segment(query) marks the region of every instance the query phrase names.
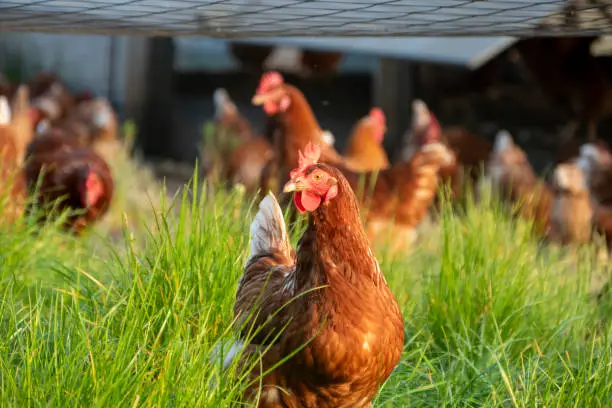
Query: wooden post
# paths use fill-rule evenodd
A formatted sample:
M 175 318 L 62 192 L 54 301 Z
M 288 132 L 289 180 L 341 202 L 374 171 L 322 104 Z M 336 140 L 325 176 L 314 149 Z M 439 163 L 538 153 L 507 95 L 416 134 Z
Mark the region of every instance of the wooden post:
M 122 117 L 136 121 L 138 136 L 137 145 L 147 155 L 166 157 L 171 150 L 173 125 L 172 120 L 173 115 L 174 43 L 172 37 L 118 37 L 112 47 L 115 60 L 111 77 L 111 100 L 117 104 L 122 112 Z
M 412 63 L 400 60 L 388 58 L 381 58 L 378 71 L 374 76 L 373 96 L 374 100 L 374 104 L 382 108 L 386 115 L 387 119 L 387 133 L 384 144 L 385 148 L 389 154 L 390 158 L 397 159 L 404 143 L 403 136 L 405 132 L 410 124 L 411 108 L 411 103 L 414 97 L 414 67 Z

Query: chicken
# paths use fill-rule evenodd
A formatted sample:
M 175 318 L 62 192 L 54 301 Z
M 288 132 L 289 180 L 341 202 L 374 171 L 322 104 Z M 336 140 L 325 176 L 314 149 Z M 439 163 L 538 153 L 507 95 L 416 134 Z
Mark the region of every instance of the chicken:
M 521 40 L 515 45 L 527 67 L 533 75 L 546 96 L 567 115 L 572 117 L 571 122 L 566 126 L 561 135 L 561 139 L 568 140 L 574 137 L 581 123 L 586 124 L 588 129 L 587 133 L 589 141 L 594 141 L 597 136 L 597 122 L 612 113 L 612 82 L 607 74 L 608 68 L 600 57 L 596 57 L 591 54 L 590 47 L 596 37 L 560 37 L 558 38 L 533 38 Z
M 333 147 L 325 142 L 324 133 L 320 127 L 309 104 L 301 91 L 292 85 L 285 83 L 281 74 L 271 70 L 263 75 L 256 92 L 252 99 L 252 105 L 262 106 L 270 121 L 267 125 L 267 133 L 272 137 L 275 153 L 275 160 L 268 165 L 276 170 L 265 169 L 265 174 L 276 174 L 278 178 L 277 186 L 284 185 L 289 178 L 289 170 L 296 167 L 298 163 L 297 152 L 305 147 L 308 141 L 322 146 L 322 162 L 332 165 L 342 164 L 347 165 L 342 157 Z M 271 187 L 267 179 L 263 177 L 262 186 L 262 191 L 267 191 Z
M 235 183 L 239 183 L 243 185 L 247 193 L 252 194 L 260 187 L 261 177 L 264 168 L 273 158 L 274 152 L 270 143 L 261 136 L 257 135 L 237 147 L 231 154 L 228 161 L 225 179 Z
M 15 92 L 12 109 L 13 115 L 12 114 L 11 126 L 13 130 L 16 144 L 18 164 L 21 164 L 23 160 L 28 145 L 33 140 L 34 134 L 31 114 L 29 102 L 29 88 L 25 85 L 20 85 Z
M 555 195 L 553 201 L 551 215 L 551 238 L 563 244 L 575 243 L 580 244 L 590 242 L 592 235 L 593 207 L 585 177 L 581 168 L 574 163 L 563 163 L 556 167 L 553 174 L 553 181 L 555 189 Z
M 340 52 L 318 51 L 303 49 L 301 53 L 300 62 L 302 75 L 308 77 L 316 75 L 329 77 L 332 74 L 337 72 L 344 55 Z
M 348 142 L 347 150 L 344 156 L 346 161 L 351 168 L 361 171 L 372 171 L 382 169 L 389 167 L 389 161 L 382 144 L 386 130 L 386 119 L 382 110 L 376 107 L 371 109 L 368 115 L 359 120 L 353 129 Z
M 2 201 L 2 212 L 1 217 L 3 221 L 13 222 L 21 213 L 23 208 L 24 192 L 25 194 L 23 176 L 20 170 L 20 165 L 18 148 L 13 128 L 11 126 L 11 110 L 6 96 L 0 96 L 0 201 Z
M 407 143 L 402 153 L 402 158 L 406 161 L 410 159 L 418 149 L 430 143 L 440 142 L 444 143 L 444 139 L 440 125 L 434 114 L 430 112 L 426 104 L 420 100 L 415 100 L 412 104 L 412 122 L 409 134 L 405 137 Z M 453 158 L 448 165 L 440 167 L 439 173 L 441 184 L 450 186 L 450 196 L 452 200 L 456 200 L 461 194 L 462 190 L 463 168 L 457 160 L 456 153 L 451 151 Z M 434 197 L 434 203 L 439 209 L 440 203 L 438 196 Z
M 54 126 L 64 130 L 66 134 L 77 139 L 82 146 L 94 146 L 99 143 L 118 141 L 118 131 L 119 125 L 116 113 L 107 98 L 99 97 L 97 98 L 85 99 L 76 104 L 67 114 L 66 118 L 62 120 Z
M 272 158 L 274 153 L 271 143 L 262 136 L 255 133 L 247 119 L 241 115 L 236 106 L 225 89 L 220 88 L 215 91 L 213 98 L 216 111 L 215 117 L 216 123 L 214 138 L 205 145 L 202 154 L 204 171 L 212 181 L 219 177 L 231 182 L 242 184 L 248 193 L 254 193 L 259 187 L 261 174 L 263 169 Z
M 308 214 L 308 226 L 301 238 L 296 253 L 292 250 L 280 207 L 271 192 L 260 204 L 258 212 L 251 226 L 250 254 L 238 285 L 234 311 L 245 339 L 252 323 L 259 332 L 248 345 L 244 345 L 242 356 L 245 361 L 252 355 L 261 356 L 261 365 L 256 364 L 251 373 L 253 380 L 277 364 L 278 366 L 262 377 L 258 407 L 293 407 L 316 408 L 368 407 L 383 382 L 388 378 L 401 357 L 404 340 L 403 320 L 398 303 L 388 286 L 370 246 L 361 222 L 357 200 L 349 184 L 340 171 L 328 165 L 317 163 L 322 150 L 308 143 L 283 191 L 294 193 L 294 204 L 300 212 Z M 246 399 L 255 399 L 260 384 L 257 379 L 246 393 Z M 269 350 L 259 355 L 267 345 Z M 288 359 L 279 365 L 280 361 L 291 355 Z
M 577 162 L 584 172 L 587 182 L 591 194 L 597 203 L 608 206 L 612 206 L 612 191 L 610 188 L 612 181 L 612 154 L 604 145 L 598 144 L 589 144 L 583 145 L 580 149 L 580 153 Z
M 555 154 L 555 164 L 563 163 L 572 161 L 578 158 L 580 154 L 580 149 L 584 142 L 574 138 L 560 144 Z M 607 143 L 601 139 L 597 139 L 592 143 L 605 149 L 609 149 Z
M 91 224 L 101 218 L 108 210 L 113 197 L 114 185 L 111 172 L 105 161 L 90 148 L 83 147 L 75 140 L 67 137 L 59 131 L 52 131 L 39 136 L 29 145 L 26 155 L 25 173 L 28 189 L 34 197 L 34 203 L 26 210 L 31 211 L 36 207 L 42 209 L 43 214 L 40 220 L 46 220 L 56 213 L 51 211 L 50 205 L 58 200 L 58 207 L 60 211 L 67 210 L 73 210 L 67 219 L 66 228 L 78 234 Z
M 47 120 L 53 124 L 65 117 L 67 113 L 71 110 L 74 105 L 74 100 L 60 81 L 56 81 L 51 83 L 47 88 L 40 85 L 30 85 L 31 97 L 34 98 L 32 102 L 31 112 L 33 127 L 36 128 L 42 121 Z M 41 93 L 39 89 L 45 89 L 45 91 Z M 34 89 L 38 89 L 35 93 Z M 37 84 L 35 80 L 34 84 Z
M 390 238 L 390 251 L 396 251 L 408 248 L 415 240 L 417 236 L 416 229 L 427 213 L 436 196 L 439 184 L 439 174 L 440 168 L 448 166 L 453 163 L 454 157 L 451 151 L 441 143 L 429 143 L 416 152 L 409 160 L 395 164 L 388 168 L 376 172 L 361 174 L 355 173 L 344 167 L 340 168 L 343 173 L 356 193 L 362 206 L 367 209 L 366 223 L 368 235 L 371 241 L 384 242 L 385 238 Z
M 537 177 L 523 150 L 514 143 L 510 134 L 503 130 L 497 134 L 492 154 L 487 166 L 493 184 L 499 186 L 502 197 L 509 200 L 511 204 L 519 206 L 517 214 L 528 220 L 533 220 L 535 232 L 544 237 L 548 235 L 550 228 L 550 220 L 553 198 L 553 192 L 544 182 Z
M 419 156 L 376 172 L 363 174 L 363 180 L 358 172 L 330 146 L 322 146 L 321 162 L 335 166 L 345 175 L 360 198 L 362 206 L 369 207 L 368 216 L 368 232 L 372 240 L 381 238 L 383 230 L 390 228 L 395 223 L 397 227 L 393 234 L 397 238 L 393 249 L 397 249 L 414 241 L 416 227 L 429 208 L 438 186 L 438 172 L 440 166 L 447 166 L 452 163 L 453 157 L 444 146 L 437 144 L 433 147 L 421 150 Z M 289 176 L 285 169 L 291 164 L 298 161 L 291 149 L 296 148 L 301 149 L 310 142 L 322 145 L 320 128 L 301 92 L 292 86 L 284 84 L 279 74 L 269 73 L 262 78 L 262 85 L 253 99 L 255 104 L 263 104 L 266 113 L 276 115 L 273 120 L 281 123 L 277 136 L 281 143 L 276 149 L 279 158 L 278 185 L 282 185 Z M 269 174 L 276 161 L 272 161 L 264 173 Z M 267 191 L 266 186 L 261 190 Z
M 489 159 L 493 146 L 489 141 L 479 136 L 473 134 L 459 126 L 452 126 L 441 129 L 442 134 L 441 139 L 453 151 L 456 156 L 457 162 L 467 171 L 471 179 L 474 184 L 481 175 L 482 168 Z M 423 101 L 417 99 L 413 103 L 413 125 L 411 133 L 411 137 L 418 145 L 422 145 L 432 140 L 440 140 L 438 134 L 440 127 L 438 120 Z
M 247 119 L 241 115 L 236 106 L 225 89 L 219 88 L 213 92 L 213 102 L 215 109 L 215 126 L 214 133 L 206 136 L 201 154 L 202 166 L 202 173 L 213 182 L 227 173 L 227 164 L 233 151 L 244 142 L 251 139 L 254 133 L 251 125 Z

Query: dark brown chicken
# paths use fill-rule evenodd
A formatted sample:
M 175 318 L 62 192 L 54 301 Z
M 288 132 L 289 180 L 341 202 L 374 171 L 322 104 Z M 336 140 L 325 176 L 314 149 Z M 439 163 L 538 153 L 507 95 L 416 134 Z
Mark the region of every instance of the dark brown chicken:
M 28 189 L 35 196 L 34 205 L 42 211 L 41 221 L 49 219 L 58 212 L 52 212 L 51 204 L 57 202 L 59 211 L 72 210 L 65 226 L 77 234 L 100 218 L 107 212 L 113 196 L 114 186 L 111 172 L 105 161 L 91 149 L 80 146 L 77 141 L 66 136 L 56 130 L 37 137 L 28 148 L 25 160 L 25 172 Z M 32 206 L 27 211 L 34 210 Z
M 301 73 L 306 76 L 323 76 L 328 77 L 332 74 L 336 73 L 343 58 L 343 53 L 326 51 L 319 51 L 303 49 L 301 55 L 300 60 L 302 71 Z
M 497 134 L 492 154 L 487 168 L 494 185 L 499 187 L 502 197 L 510 201 L 511 205 L 518 205 L 518 215 L 528 220 L 533 220 L 536 233 L 544 237 L 549 233 L 553 194 L 549 187 L 537 177 L 523 150 L 515 144 L 510 134 L 506 131 L 501 131 Z
M 292 251 L 281 210 L 273 194 L 269 194 L 260 204 L 260 209 L 251 226 L 251 249 L 236 294 L 235 313 L 238 323 L 244 323 L 248 315 L 255 312 L 256 319 L 247 322 L 247 326 L 254 323 L 260 333 L 245 347 L 242 357 L 257 356 L 262 360 L 250 373 L 254 379 L 297 350 L 295 354 L 262 378 L 258 407 L 349 408 L 367 408 L 382 384 L 389 376 L 401 357 L 404 339 L 403 319 L 397 301 L 388 287 L 362 227 L 357 200 L 348 182 L 336 168 L 316 162 L 321 151 L 309 145 L 301 158 L 299 167 L 291 172 L 291 179 L 284 187 L 284 192 L 294 192 L 294 202 L 299 211 L 308 214 L 308 226 L 300 240 L 296 253 Z M 256 397 L 260 382 L 255 381 L 244 397 L 251 400 Z M 262 356 L 258 354 L 279 333 L 279 337 Z

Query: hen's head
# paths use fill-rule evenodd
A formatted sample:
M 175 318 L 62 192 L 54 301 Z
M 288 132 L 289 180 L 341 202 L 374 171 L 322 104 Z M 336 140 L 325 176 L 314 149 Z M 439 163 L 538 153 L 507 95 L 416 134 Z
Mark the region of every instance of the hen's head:
M 78 170 L 78 188 L 81 198 L 81 203 L 85 209 L 95 206 L 104 194 L 104 185 L 100 176 L 87 165 L 85 165 Z
M 441 139 L 441 129 L 438 121 L 434 114 L 430 111 L 425 103 L 419 99 L 415 99 L 412 104 L 412 124 L 411 128 L 412 132 L 412 136 L 417 145 L 421 146 L 431 143 L 439 142 Z
M 488 169 L 494 182 L 499 183 L 504 177 L 509 176 L 515 177 L 516 176 L 524 175 L 525 170 L 532 169 L 525 153 L 520 147 L 516 145 L 510 133 L 506 130 L 502 130 L 497 133 L 494 144 L 493 150 L 490 157 L 488 165 Z
M 252 99 L 252 104 L 257 106 L 262 105 L 267 115 L 272 116 L 286 111 L 291 106 L 291 99 L 284 85 L 284 80 L 281 74 L 275 71 L 265 72 L 261 78 L 260 82 L 255 94 Z
M 374 124 L 375 128 L 374 136 L 378 143 L 382 143 L 385 134 L 387 130 L 386 123 L 386 118 L 384 112 L 379 107 L 375 107 L 370 110 L 368 117 L 370 121 Z
M 586 192 L 588 188 L 585 176 L 581 168 L 576 163 L 563 163 L 556 167 L 553 174 L 553 184 L 558 191 L 574 195 Z
M 299 167 L 291 171 L 290 176 L 290 181 L 286 183 L 283 189 L 284 193 L 294 192 L 294 200 L 296 207 L 300 213 L 315 211 L 322 203 L 327 203 L 338 195 L 338 180 L 327 170 L 325 166 L 317 163 L 321 155 L 321 151 L 320 147 L 309 142 L 303 151 L 299 151 Z

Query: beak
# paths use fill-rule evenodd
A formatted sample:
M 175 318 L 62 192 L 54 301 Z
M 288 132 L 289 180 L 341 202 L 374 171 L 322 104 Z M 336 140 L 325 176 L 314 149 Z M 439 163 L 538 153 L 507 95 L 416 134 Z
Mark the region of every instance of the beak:
M 258 106 L 262 105 L 266 102 L 267 96 L 264 94 L 257 94 L 253 96 L 251 101 L 252 105 Z
M 288 193 L 298 191 L 296 183 L 294 181 L 290 181 L 286 183 L 283 189 L 283 191 L 284 193 Z

